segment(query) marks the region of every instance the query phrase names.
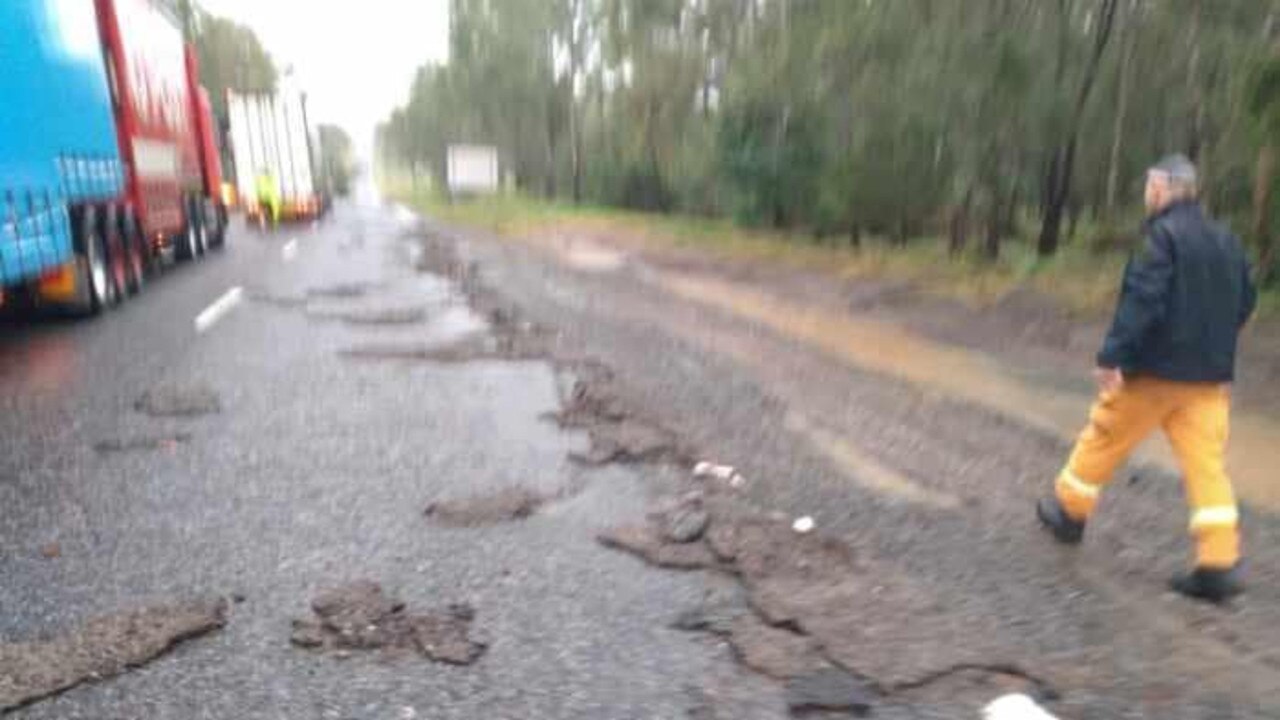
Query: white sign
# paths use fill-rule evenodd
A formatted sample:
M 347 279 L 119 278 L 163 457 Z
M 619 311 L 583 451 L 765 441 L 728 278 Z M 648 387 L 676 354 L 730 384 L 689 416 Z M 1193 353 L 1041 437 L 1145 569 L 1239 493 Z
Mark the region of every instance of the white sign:
M 500 179 L 497 148 L 492 146 L 470 145 L 452 145 L 448 147 L 447 168 L 447 182 L 450 193 L 475 194 L 492 194 L 498 192 Z

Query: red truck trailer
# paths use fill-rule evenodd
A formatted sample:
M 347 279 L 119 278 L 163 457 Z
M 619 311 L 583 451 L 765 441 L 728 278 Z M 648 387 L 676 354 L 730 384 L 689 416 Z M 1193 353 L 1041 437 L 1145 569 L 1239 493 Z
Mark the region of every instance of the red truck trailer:
M 194 49 L 184 44 L 178 20 L 170 4 L 157 0 L 95 0 L 112 93 L 121 155 L 127 169 L 127 195 L 153 259 L 171 246 L 179 259 L 192 259 L 224 240 L 226 214 L 221 201 L 221 173 L 214 125 L 207 96 L 198 79 L 198 65 Z

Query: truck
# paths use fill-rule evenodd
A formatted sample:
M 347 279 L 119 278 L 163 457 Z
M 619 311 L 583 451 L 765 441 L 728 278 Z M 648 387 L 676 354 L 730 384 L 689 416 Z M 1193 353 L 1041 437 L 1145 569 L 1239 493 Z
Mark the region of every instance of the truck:
M 0 302 L 13 300 L 69 307 L 82 314 L 94 315 L 142 289 L 148 277 L 171 259 L 189 261 L 224 243 L 227 216 L 221 202 L 221 171 L 214 122 L 207 93 L 199 85 L 195 50 L 185 43 L 174 6 L 165 0 L 2 0 L 0 14 L 0 124 Z
M 318 186 L 314 165 L 313 148 L 305 94 L 295 89 L 282 88 L 272 93 L 240 93 L 228 90 L 227 99 L 230 133 L 229 140 L 235 165 L 236 193 L 247 218 L 260 226 L 286 221 L 310 220 L 320 216 L 327 205 L 324 194 Z

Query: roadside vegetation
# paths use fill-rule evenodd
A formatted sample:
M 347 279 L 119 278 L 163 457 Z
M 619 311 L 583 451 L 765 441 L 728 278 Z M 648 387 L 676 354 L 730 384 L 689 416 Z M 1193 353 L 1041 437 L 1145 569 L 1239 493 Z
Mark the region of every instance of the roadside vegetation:
M 816 244 L 866 248 L 845 253 L 852 263 L 925 268 L 982 287 L 1031 278 L 1060 293 L 1061 272 L 1092 280 L 1095 264 L 1111 268 L 1136 241 L 1143 170 L 1165 152 L 1184 151 L 1201 165 L 1205 202 L 1249 241 L 1264 281 L 1273 275 L 1276 150 L 1280 137 L 1280 0 L 1023 0 L 860 2 L 833 0 L 451 0 L 450 60 L 420 68 L 406 102 L 379 128 L 379 164 L 424 186 L 443 182 L 446 146 L 463 142 L 497 146 L 506 181 L 522 195 L 559 205 L 590 205 L 686 216 L 666 226 L 716 227 L 715 237 L 793 240 L 803 256 Z M 1097 305 L 1096 294 L 1086 286 L 1072 304 Z

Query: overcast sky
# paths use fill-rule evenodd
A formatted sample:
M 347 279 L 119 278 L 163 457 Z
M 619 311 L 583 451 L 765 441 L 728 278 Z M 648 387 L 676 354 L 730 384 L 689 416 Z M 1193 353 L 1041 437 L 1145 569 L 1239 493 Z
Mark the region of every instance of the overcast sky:
M 444 61 L 447 57 L 448 0 L 197 0 L 208 12 L 234 19 L 253 28 L 280 67 L 294 66 L 297 83 L 308 93 L 311 122 L 331 122 L 345 127 L 353 136 L 362 154 L 367 154 L 372 143 L 373 127 L 405 99 L 416 68 L 428 61 Z

